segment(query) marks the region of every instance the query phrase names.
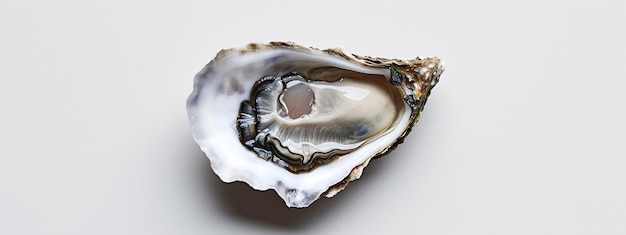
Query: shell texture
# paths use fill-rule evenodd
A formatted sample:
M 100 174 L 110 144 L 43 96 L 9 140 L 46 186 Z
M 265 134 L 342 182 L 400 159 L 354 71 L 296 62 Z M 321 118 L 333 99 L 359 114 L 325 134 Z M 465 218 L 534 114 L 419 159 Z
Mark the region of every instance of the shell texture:
M 418 119 L 431 90 L 437 83 L 444 68 L 442 59 L 420 57 L 410 60 L 387 59 L 349 54 L 340 49 L 327 49 L 323 50 L 301 46 L 290 42 L 272 42 L 267 44 L 250 44 L 244 48 L 224 49 L 195 76 L 194 89 L 187 102 L 187 110 L 194 138 L 209 158 L 214 172 L 225 182 L 244 181 L 256 190 L 274 189 L 289 207 L 307 207 L 321 196 L 331 197 L 345 188 L 348 183 L 359 178 L 371 159 L 387 154 L 402 142 Z

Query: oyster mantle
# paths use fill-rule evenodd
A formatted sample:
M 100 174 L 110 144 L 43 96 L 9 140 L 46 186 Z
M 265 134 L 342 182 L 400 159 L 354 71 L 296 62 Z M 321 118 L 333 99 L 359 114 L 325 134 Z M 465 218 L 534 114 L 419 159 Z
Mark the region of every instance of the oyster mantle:
M 243 181 L 258 190 L 274 189 L 289 207 L 306 207 L 321 196 L 333 197 L 351 181 L 359 178 L 363 169 L 372 158 L 386 154 L 402 142 L 418 119 L 430 92 L 437 82 L 444 69 L 443 62 L 438 58 L 428 58 L 418 57 L 412 60 L 400 60 L 351 55 L 340 49 L 330 49 L 322 50 L 300 46 L 289 42 L 273 42 L 266 44 L 250 44 L 244 48 L 223 50 L 195 76 L 194 89 L 187 102 L 187 110 L 194 138 L 210 159 L 213 170 L 224 182 Z

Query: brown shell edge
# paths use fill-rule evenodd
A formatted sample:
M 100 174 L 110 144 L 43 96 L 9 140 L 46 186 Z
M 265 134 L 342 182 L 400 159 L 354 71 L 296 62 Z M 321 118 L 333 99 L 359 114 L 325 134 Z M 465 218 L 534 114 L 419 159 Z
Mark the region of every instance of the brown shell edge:
M 375 67 L 389 67 L 393 66 L 402 71 L 407 77 L 404 83 L 413 90 L 417 101 L 418 108 L 414 110 L 411 118 L 413 118 L 412 124 L 407 126 L 402 135 L 397 138 L 396 142 L 376 155 L 368 159 L 361 164 L 352 169 L 349 175 L 341 181 L 330 187 L 322 195 L 328 197 L 332 197 L 347 186 L 348 183 L 360 178 L 363 170 L 369 163 L 372 159 L 376 159 L 387 155 L 393 151 L 399 144 L 403 143 L 405 139 L 419 119 L 421 111 L 423 110 L 428 97 L 432 89 L 438 82 L 440 76 L 445 69 L 443 61 L 437 57 L 418 57 L 412 60 L 404 60 L 380 58 L 376 58 L 368 56 L 349 55 L 340 49 L 327 49 L 323 51 L 332 54 L 338 55 L 349 60 L 355 60 L 367 65 Z

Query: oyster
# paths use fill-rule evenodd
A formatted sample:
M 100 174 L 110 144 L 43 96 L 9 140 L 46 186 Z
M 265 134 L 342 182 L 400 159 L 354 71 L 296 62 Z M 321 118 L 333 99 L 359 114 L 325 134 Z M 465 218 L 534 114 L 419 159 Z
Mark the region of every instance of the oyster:
M 331 197 L 343 189 L 351 181 L 359 178 L 363 169 L 372 158 L 386 154 L 402 142 L 418 119 L 430 92 L 444 69 L 443 62 L 438 58 L 418 58 L 411 60 L 400 60 L 351 55 L 340 49 L 330 49 L 322 50 L 300 46 L 289 42 L 272 42 L 268 44 L 250 44 L 244 48 L 223 50 L 195 76 L 194 89 L 187 102 L 187 110 L 194 138 L 209 158 L 214 171 L 224 182 L 243 181 L 258 190 L 274 189 L 289 207 L 306 207 L 321 196 Z

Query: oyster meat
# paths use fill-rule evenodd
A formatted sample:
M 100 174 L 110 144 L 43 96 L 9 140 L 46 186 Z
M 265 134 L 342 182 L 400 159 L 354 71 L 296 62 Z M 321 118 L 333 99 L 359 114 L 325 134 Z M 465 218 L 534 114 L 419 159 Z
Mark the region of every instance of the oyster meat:
M 402 141 L 417 121 L 431 90 L 435 85 L 444 69 L 443 62 L 438 58 L 418 58 L 411 60 L 404 60 L 377 58 L 347 54 L 342 49 L 330 49 L 322 50 L 300 46 L 289 42 L 273 42 L 266 44 L 250 44 L 244 48 L 223 50 L 195 76 L 194 89 L 187 102 L 187 110 L 194 138 L 210 159 L 213 170 L 224 182 L 243 181 L 258 190 L 274 189 L 289 207 L 307 207 L 321 196 L 331 197 L 343 189 L 351 181 L 359 178 L 363 169 L 372 158 L 386 154 Z

